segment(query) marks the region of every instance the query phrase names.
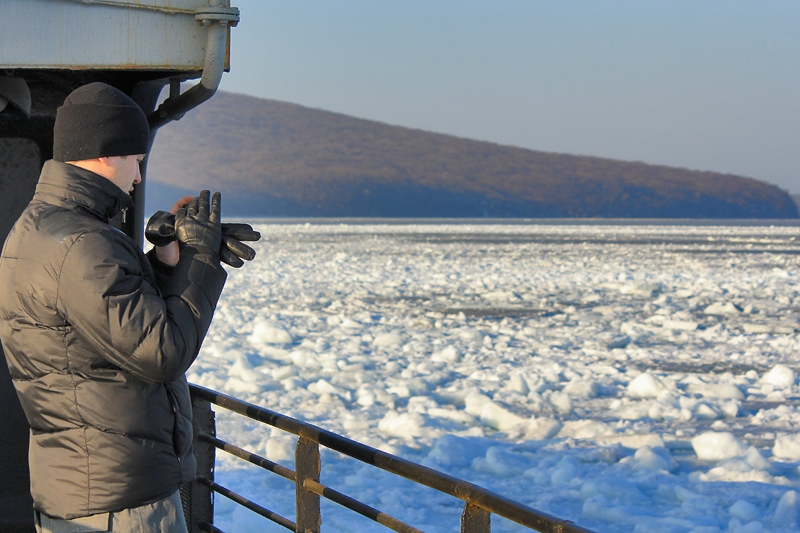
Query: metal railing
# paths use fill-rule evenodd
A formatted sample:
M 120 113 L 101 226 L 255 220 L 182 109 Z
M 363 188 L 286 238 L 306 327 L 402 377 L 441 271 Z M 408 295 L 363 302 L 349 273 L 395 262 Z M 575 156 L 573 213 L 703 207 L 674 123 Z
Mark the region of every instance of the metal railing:
M 184 508 L 191 533 L 203 531 L 224 533 L 213 525 L 213 493 L 219 494 L 292 531 L 307 533 L 319 533 L 321 524 L 320 497 L 325 498 L 372 520 L 394 531 L 405 533 L 422 533 L 419 529 L 320 483 L 320 445 L 324 447 L 464 501 L 461 525 L 461 533 L 490 533 L 490 514 L 495 514 L 542 533 L 594 533 L 567 520 L 560 519 L 499 495 L 479 486 L 365 445 L 329 431 L 207 388 L 192 384 L 190 388 L 193 403 L 195 432 L 195 454 L 198 460 L 198 480 L 182 489 Z M 227 452 L 295 483 L 296 495 L 296 516 L 294 522 L 214 482 L 214 465 L 215 449 Z M 221 407 L 298 436 L 295 457 L 296 472 L 290 469 L 216 437 L 212 404 Z

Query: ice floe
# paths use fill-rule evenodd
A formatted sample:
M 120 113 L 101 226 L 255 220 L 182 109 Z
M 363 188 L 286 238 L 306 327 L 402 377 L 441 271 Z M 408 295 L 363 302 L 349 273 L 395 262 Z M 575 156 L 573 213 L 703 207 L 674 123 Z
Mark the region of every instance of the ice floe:
M 192 382 L 232 394 L 481 485 L 544 511 L 601 532 L 797 532 L 800 478 L 800 389 L 797 382 L 800 348 L 794 327 L 800 317 L 800 254 L 800 229 L 794 227 L 346 224 L 281 224 L 258 224 L 265 238 L 257 244 L 258 260 L 231 272 L 209 335 L 188 376 Z M 322 477 L 332 487 L 431 533 L 458 531 L 461 504 L 324 450 Z M 292 484 L 219 452 L 215 479 L 291 518 L 295 492 Z M 218 435 L 292 468 L 295 437 L 217 409 Z M 216 525 L 229 533 L 283 530 L 220 497 L 216 498 Z M 374 532 L 386 530 L 337 506 L 322 507 L 325 532 Z M 523 531 L 512 522 L 493 518 L 493 532 Z

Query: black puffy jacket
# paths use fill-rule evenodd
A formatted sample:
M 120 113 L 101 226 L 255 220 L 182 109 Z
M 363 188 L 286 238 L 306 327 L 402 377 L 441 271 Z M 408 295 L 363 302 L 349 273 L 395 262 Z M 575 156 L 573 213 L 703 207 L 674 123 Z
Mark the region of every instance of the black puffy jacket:
M 109 219 L 132 203 L 129 196 L 106 178 L 65 163 L 49 161 L 45 164 L 34 197 L 8 236 L 0 260 L 0 336 L 10 372 L 31 429 L 29 460 L 34 508 L 50 516 L 67 519 L 139 506 L 167 497 L 196 475 L 192 449 L 191 407 L 185 373 L 198 354 L 227 275 L 216 257 L 185 248 L 173 272 L 144 254 L 129 237 L 108 224 Z

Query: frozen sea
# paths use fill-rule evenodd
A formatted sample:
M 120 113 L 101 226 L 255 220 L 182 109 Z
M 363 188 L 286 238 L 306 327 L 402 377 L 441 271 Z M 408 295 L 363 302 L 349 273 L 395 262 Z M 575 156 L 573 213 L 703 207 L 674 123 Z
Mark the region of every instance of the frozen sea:
M 472 482 L 546 512 L 601 532 L 796 532 L 800 507 L 800 360 L 797 330 L 800 313 L 800 226 L 716 225 L 357 223 L 302 223 L 261 221 L 257 260 L 231 273 L 209 334 L 189 377 L 192 382 L 233 395 Z M 463 503 L 331 452 L 323 452 L 321 482 L 428 532 L 457 532 Z M 216 481 L 293 520 L 295 487 L 288 481 L 218 451 Z M 293 469 L 294 437 L 217 408 L 218 435 Z M 215 524 L 228 533 L 286 531 L 217 495 Z M 323 531 L 330 533 L 389 531 L 323 499 Z M 526 531 L 517 524 L 493 516 L 493 532 Z

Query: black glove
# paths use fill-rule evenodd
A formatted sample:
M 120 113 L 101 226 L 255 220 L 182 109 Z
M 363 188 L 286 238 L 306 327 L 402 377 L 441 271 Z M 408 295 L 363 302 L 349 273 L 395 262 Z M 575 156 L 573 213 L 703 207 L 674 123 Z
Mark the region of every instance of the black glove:
M 240 241 L 258 241 L 261 237 L 260 233 L 253 230 L 249 224 L 236 223 L 222 224 L 222 247 L 220 251 L 220 259 L 225 263 L 236 268 L 243 266 L 243 260 L 249 261 L 255 258 L 256 252 L 250 247 Z
M 195 197 L 183 208 L 178 211 L 175 218 L 175 236 L 181 248 L 193 248 L 202 252 L 218 256 L 222 241 L 220 214 L 221 193 L 215 192 L 209 206 L 209 190 L 202 190 L 199 196 Z
M 151 216 L 146 225 L 145 230 L 145 238 L 152 244 L 159 247 L 167 245 L 175 240 L 175 215 L 166 211 L 158 211 Z
M 244 265 L 243 260 L 251 261 L 257 253 L 251 248 L 240 241 L 259 241 L 262 235 L 253 229 L 251 225 L 243 223 L 221 223 L 222 235 L 222 245 L 219 253 L 221 261 L 233 267 L 238 268 Z M 157 211 L 149 220 L 146 226 L 145 233 L 146 239 L 155 246 L 164 246 L 175 240 L 175 215 L 165 211 Z

